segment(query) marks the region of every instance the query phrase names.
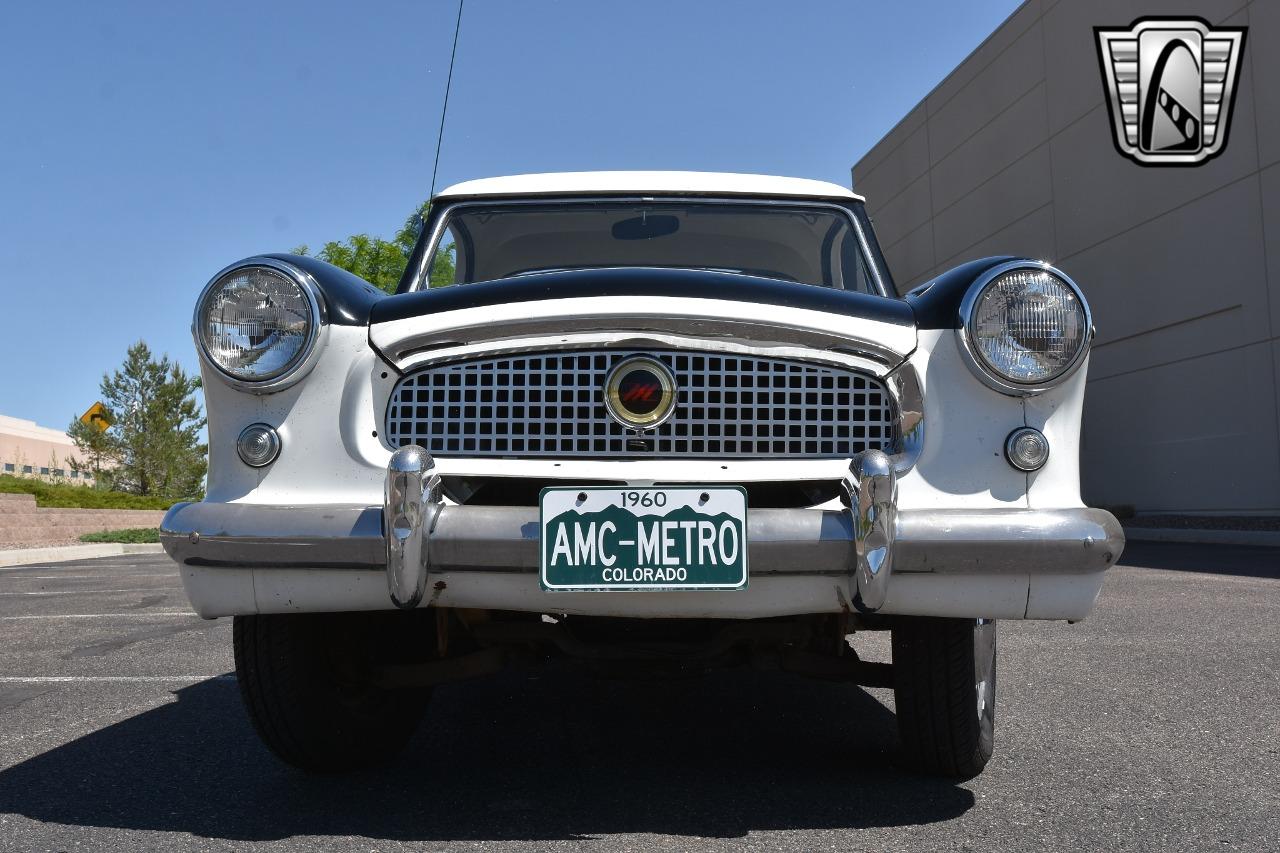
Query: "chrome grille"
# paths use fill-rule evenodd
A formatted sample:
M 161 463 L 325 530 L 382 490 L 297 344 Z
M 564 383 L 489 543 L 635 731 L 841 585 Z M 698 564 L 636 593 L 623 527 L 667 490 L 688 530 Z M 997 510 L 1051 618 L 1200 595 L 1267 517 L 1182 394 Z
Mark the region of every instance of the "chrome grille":
M 883 449 L 893 441 L 894 424 L 891 398 L 877 379 L 855 371 L 789 360 L 685 351 L 609 351 L 524 353 L 434 366 L 406 375 L 393 389 L 386 416 L 386 437 L 393 447 L 417 444 L 439 456 L 816 458 L 849 457 L 867 448 Z M 677 410 L 669 421 L 640 437 L 610 418 L 604 407 L 604 382 L 611 365 L 636 354 L 657 358 L 673 370 L 678 384 Z

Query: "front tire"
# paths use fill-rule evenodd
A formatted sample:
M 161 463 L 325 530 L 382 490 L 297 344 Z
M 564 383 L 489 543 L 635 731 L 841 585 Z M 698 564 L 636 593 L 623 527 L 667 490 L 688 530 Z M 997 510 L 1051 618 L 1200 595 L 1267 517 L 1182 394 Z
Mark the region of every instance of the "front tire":
M 420 619 L 416 613 L 337 613 L 235 616 L 232 628 L 237 679 L 243 700 L 254 727 L 264 744 L 282 761 L 309 772 L 339 772 L 384 764 L 394 758 L 410 739 L 430 699 L 429 689 L 388 689 L 375 684 L 375 669 L 388 653 L 409 648 L 434 650 L 436 633 L 422 630 L 435 622 Z
M 977 620 L 911 617 L 900 620 L 892 629 L 892 650 L 897 718 L 905 758 L 916 769 L 926 773 L 967 780 L 981 773 L 993 753 L 996 688 L 996 623 L 992 620 Z

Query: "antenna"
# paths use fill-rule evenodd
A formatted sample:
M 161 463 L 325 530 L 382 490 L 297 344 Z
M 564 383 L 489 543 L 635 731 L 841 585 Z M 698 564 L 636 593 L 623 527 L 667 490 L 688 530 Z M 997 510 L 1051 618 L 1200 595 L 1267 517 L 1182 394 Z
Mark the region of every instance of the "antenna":
M 434 189 L 437 178 L 438 166 L 442 144 L 453 70 L 457 47 L 463 8 L 465 0 L 459 0 L 457 16 L 445 92 L 434 160 L 428 201 L 434 198 Z

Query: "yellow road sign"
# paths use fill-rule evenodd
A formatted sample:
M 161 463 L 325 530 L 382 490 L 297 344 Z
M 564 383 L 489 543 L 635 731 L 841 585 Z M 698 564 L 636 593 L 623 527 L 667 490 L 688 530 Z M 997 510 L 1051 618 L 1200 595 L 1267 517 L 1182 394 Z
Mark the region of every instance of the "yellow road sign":
M 85 413 L 80 416 L 79 420 L 87 425 L 94 426 L 100 431 L 105 431 L 112 423 L 109 412 L 103 403 L 99 401 L 92 405 Z

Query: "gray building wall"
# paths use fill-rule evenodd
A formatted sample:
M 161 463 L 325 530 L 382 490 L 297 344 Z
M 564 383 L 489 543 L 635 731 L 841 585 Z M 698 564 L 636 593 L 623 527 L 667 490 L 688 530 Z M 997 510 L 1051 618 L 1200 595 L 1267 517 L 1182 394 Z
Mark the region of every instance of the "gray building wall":
M 969 258 L 1008 253 L 1052 260 L 1086 291 L 1097 325 L 1086 398 L 1082 471 L 1086 499 L 1095 504 L 1132 504 L 1141 512 L 1263 513 L 1280 511 L 1280 415 L 1278 411 L 1280 300 L 1280 0 L 1029 0 L 853 167 L 853 188 L 866 196 L 880 241 L 902 292 Z M 1143 15 L 1196 15 L 1216 24 L 1249 26 L 1226 151 L 1214 160 L 1193 168 L 1142 168 L 1115 150 L 1092 27 L 1124 27 Z

